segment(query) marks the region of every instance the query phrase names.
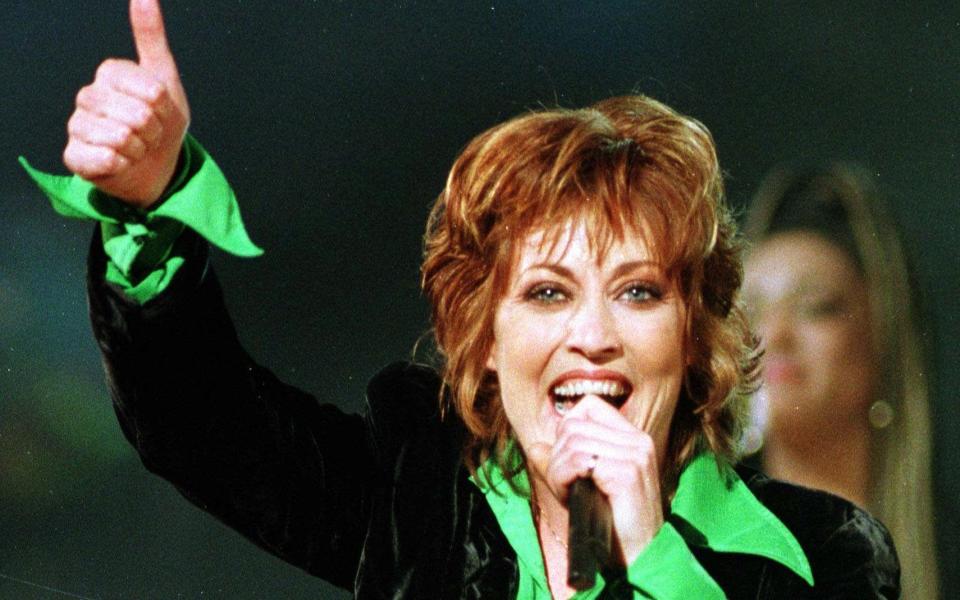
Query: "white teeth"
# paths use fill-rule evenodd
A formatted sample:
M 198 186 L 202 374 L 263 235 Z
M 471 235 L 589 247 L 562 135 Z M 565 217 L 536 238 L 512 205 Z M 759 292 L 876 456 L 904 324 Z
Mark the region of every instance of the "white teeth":
M 563 415 L 573 407 L 580 398 L 586 395 L 594 395 L 612 398 L 623 396 L 627 393 L 626 385 L 620 381 L 616 380 L 571 379 L 552 389 L 551 393 L 555 399 L 554 406 L 558 414 Z
M 617 396 L 622 395 L 626 392 L 624 386 L 620 381 L 606 380 L 569 380 L 563 384 L 556 387 L 552 390 L 554 396 L 570 397 L 590 394 L 608 396 Z

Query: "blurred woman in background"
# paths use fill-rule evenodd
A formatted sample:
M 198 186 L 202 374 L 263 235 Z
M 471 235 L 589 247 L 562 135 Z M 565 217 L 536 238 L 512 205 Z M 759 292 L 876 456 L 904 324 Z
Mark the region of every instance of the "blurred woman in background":
M 746 436 L 749 451 L 762 447 L 762 468 L 772 476 L 835 493 L 871 510 L 891 530 L 902 562 L 904 599 L 937 598 L 937 576 L 931 484 L 931 443 L 928 376 L 918 322 L 918 308 L 904 252 L 893 223 L 866 173 L 843 164 L 803 171 L 779 167 L 764 180 L 755 198 L 744 231 L 754 246 L 746 261 L 745 301 L 764 350 L 762 387 L 754 399 L 755 434 Z

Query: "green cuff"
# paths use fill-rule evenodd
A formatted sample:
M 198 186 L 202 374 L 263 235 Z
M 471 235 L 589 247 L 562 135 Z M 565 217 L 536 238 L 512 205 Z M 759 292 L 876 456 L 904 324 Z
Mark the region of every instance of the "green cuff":
M 722 600 L 726 597 L 723 591 L 692 554 L 683 538 L 669 522 L 665 522 L 660 530 L 627 570 L 627 580 L 640 597 L 658 600 L 695 598 L 705 600 L 718 599 Z
M 185 157 L 190 163 L 181 173 L 187 173 L 181 187 L 171 194 L 158 206 L 147 214 L 147 226 L 155 219 L 168 218 L 185 224 L 216 246 L 229 253 L 243 257 L 258 257 L 264 252 L 250 240 L 242 221 L 236 197 L 225 176 L 210 156 L 192 136 L 187 135 L 184 144 Z
M 161 293 L 184 261 L 171 255 L 172 246 L 185 226 L 190 227 L 212 244 L 232 254 L 247 257 L 259 256 L 264 252 L 251 241 L 244 227 L 234 193 L 219 167 L 195 139 L 187 134 L 184 143 L 178 175 L 169 187 L 166 197 L 148 210 L 138 209 L 100 192 L 92 183 L 77 176 L 56 176 L 36 170 L 21 156 L 19 161 L 30 176 L 49 198 L 55 211 L 66 217 L 101 221 L 105 251 L 110 260 L 105 277 L 137 302 L 143 303 Z

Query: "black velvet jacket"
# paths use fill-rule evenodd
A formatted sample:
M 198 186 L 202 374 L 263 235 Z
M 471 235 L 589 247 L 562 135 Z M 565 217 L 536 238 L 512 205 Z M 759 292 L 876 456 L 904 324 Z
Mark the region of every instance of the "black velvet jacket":
M 255 363 L 240 346 L 206 255 L 206 245 L 188 231 L 176 248 L 189 259 L 168 290 L 140 308 L 104 281 L 105 260 L 99 233 L 92 242 L 88 276 L 91 318 L 122 430 L 149 470 L 171 481 L 187 498 L 268 551 L 363 598 L 468 599 L 514 599 L 518 591 L 518 562 L 482 493 L 468 478 L 460 457 L 464 431 L 457 419 L 440 420 L 437 410 L 438 376 L 430 369 L 399 363 L 386 368 L 369 382 L 365 415 L 350 415 L 284 383 Z M 781 564 L 756 556 L 717 553 L 691 545 L 696 558 L 731 598 L 898 598 L 900 568 L 887 530 L 863 511 L 835 497 L 772 480 L 756 472 L 737 469 L 751 490 L 793 533 L 809 558 L 816 584 L 813 589 Z M 612 580 L 602 598 L 629 598 L 631 593 L 623 580 Z

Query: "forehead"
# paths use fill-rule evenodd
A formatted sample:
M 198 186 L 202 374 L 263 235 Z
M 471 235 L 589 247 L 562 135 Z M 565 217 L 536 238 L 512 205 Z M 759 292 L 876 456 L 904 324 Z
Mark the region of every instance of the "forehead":
M 863 279 L 852 258 L 839 247 L 817 234 L 805 231 L 792 231 L 776 234 L 760 243 L 749 255 L 745 263 L 745 293 L 756 296 L 771 296 L 827 289 L 836 290 L 853 290 L 865 288 Z
M 638 261 L 656 261 L 658 257 L 652 244 L 649 228 L 641 225 L 624 230 L 620 236 L 610 229 L 592 225 L 584 218 L 568 220 L 558 225 L 534 228 L 523 237 L 515 252 L 515 262 L 520 269 L 536 264 L 588 263 L 598 265 L 621 262 L 625 260 Z

